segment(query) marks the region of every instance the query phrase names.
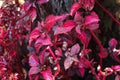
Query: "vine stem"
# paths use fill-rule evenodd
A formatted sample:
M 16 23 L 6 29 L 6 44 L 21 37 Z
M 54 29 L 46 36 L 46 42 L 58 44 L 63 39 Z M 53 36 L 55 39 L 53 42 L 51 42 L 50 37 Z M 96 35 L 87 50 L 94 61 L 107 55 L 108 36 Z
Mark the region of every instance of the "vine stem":
M 103 48 L 104 50 L 104 48 L 100 41 L 93 31 L 89 29 L 90 32 L 93 37 L 98 45 L 100 49 L 100 52 Z M 100 56 L 100 65 L 102 68 L 102 58 Z
M 89 29 L 90 32 L 93 37 L 98 45 L 101 51 L 102 48 L 103 50 L 103 46 L 98 38 L 93 31 Z
M 120 21 L 118 20 L 106 9 L 97 1 L 99 0 L 95 0 L 96 4 L 106 13 L 110 18 L 111 16 L 111 19 L 119 25 L 120 25 Z

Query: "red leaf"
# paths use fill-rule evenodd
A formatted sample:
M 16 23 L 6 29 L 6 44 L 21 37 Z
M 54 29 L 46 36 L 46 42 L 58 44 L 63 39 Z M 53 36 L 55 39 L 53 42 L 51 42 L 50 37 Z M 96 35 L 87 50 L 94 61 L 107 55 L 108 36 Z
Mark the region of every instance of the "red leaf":
M 44 79 L 47 80 L 55 80 L 53 75 L 52 74 L 51 69 L 49 68 L 47 68 L 47 70 L 41 72 L 41 74 L 42 74 Z
M 113 49 L 114 47 L 115 49 L 118 43 L 118 41 L 114 38 L 112 38 L 109 42 L 109 47 Z
M 50 15 L 46 18 L 45 22 L 45 26 L 44 27 L 49 31 L 56 22 L 58 20 L 62 17 L 58 16 Z
M 72 53 L 69 55 L 74 55 L 78 53 L 80 51 L 80 47 L 79 44 L 74 44 L 76 45 L 72 46 L 70 53 Z
M 37 0 L 38 3 L 41 4 L 47 3 L 49 0 Z
M 35 67 L 31 67 L 29 71 L 29 75 L 37 74 L 41 71 L 39 67 L 37 67 L 33 66 Z
M 65 70 L 66 70 L 71 67 L 71 66 L 73 62 L 73 59 L 72 61 L 71 57 L 68 56 L 65 60 L 64 62 L 64 66 Z
M 77 25 L 76 24 L 73 20 L 68 20 L 64 23 L 63 27 L 69 27 L 73 28 Z
M 81 22 L 83 19 L 82 15 L 81 17 L 82 13 L 80 12 L 76 12 L 75 16 L 74 17 L 74 21 L 77 22 Z
M 89 25 L 94 23 L 98 23 L 99 19 L 98 15 L 94 12 L 91 13 L 91 14 L 85 17 L 85 25 Z
M 70 11 L 70 15 L 73 16 L 76 12 L 78 10 L 82 7 L 79 3 L 78 4 L 77 2 L 73 4 Z
M 38 66 L 39 64 L 39 60 L 38 56 L 34 55 L 31 55 L 29 58 L 29 65 L 33 67 L 34 66 Z
M 81 42 L 87 46 L 88 43 L 86 42 L 88 42 L 86 37 L 86 33 L 84 31 L 80 30 L 80 26 L 77 26 L 76 29 L 76 33 L 79 35 L 77 35 Z
M 52 45 L 52 43 L 50 38 L 47 34 L 45 38 L 39 37 L 36 41 L 34 45 L 36 49 L 37 53 L 38 52 L 40 48 L 44 45 Z
M 101 49 L 99 54 L 97 54 L 101 57 L 99 58 L 106 58 L 108 56 L 108 52 L 106 48 L 102 48 L 104 49 Z
M 117 71 L 120 70 L 120 65 L 115 65 L 117 66 L 112 66 L 113 71 Z
M 66 33 L 70 31 L 76 26 L 75 22 L 71 21 L 73 20 L 69 20 L 64 23 L 63 27 L 56 26 L 54 29 L 54 35 L 62 34 Z
M 83 76 L 84 78 L 85 73 L 85 69 L 83 68 L 79 68 L 79 72 L 82 78 Z

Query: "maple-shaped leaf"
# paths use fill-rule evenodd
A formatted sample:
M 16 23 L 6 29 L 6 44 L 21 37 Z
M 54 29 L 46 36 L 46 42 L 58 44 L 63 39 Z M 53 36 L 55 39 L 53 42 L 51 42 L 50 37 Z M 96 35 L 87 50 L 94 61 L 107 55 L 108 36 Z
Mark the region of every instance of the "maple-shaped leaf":
M 38 3 L 41 4 L 47 3 L 49 0 L 37 0 Z
M 32 21 L 33 22 L 36 18 L 37 17 L 36 8 L 34 7 L 32 7 L 29 12 L 30 17 Z
M 67 21 L 62 25 L 64 26 L 56 26 L 54 29 L 54 35 L 63 34 L 65 34 L 73 29 L 76 25 L 74 21 L 73 20 L 69 20 Z
M 73 45 L 70 52 L 71 54 L 69 55 L 74 55 L 78 53 L 80 51 L 80 47 L 78 43 L 74 45 Z
M 70 56 L 69 56 L 65 59 L 64 64 L 64 66 L 65 70 L 66 70 L 71 67 L 73 62 L 74 62 Z
M 109 46 L 111 49 L 116 48 L 116 47 L 118 43 L 118 41 L 114 38 L 113 38 L 109 41 L 108 45 L 109 43 Z
M 31 42 L 37 39 L 41 34 L 41 32 L 39 28 L 38 27 L 36 28 L 32 31 L 30 35 L 29 44 L 33 43 Z
M 47 70 L 41 72 L 42 75 L 45 80 L 55 80 L 53 75 L 52 74 L 51 70 L 48 66 Z
M 73 4 L 70 11 L 70 15 L 72 15 L 73 16 L 77 11 L 78 10 L 82 7 L 79 3 L 77 3 L 77 2 Z
M 29 65 L 33 67 L 34 66 L 39 66 L 39 60 L 38 56 L 34 55 L 31 55 L 29 58 Z
M 85 25 L 90 29 L 94 30 L 98 28 L 99 28 L 99 26 L 98 22 L 100 21 L 98 15 L 94 12 L 91 13 L 91 14 L 85 17 Z
M 29 75 L 37 74 L 41 71 L 39 67 L 33 66 L 35 67 L 31 67 L 29 71 Z

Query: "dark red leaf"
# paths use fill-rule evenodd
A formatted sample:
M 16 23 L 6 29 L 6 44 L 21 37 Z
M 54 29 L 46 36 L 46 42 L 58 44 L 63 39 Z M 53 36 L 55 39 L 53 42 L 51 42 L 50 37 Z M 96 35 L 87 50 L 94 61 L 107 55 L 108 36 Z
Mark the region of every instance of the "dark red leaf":
M 38 66 L 39 64 L 39 60 L 38 56 L 34 55 L 31 55 L 29 58 L 29 65 L 33 67 L 34 66 Z
M 83 76 L 84 78 L 85 72 L 85 68 L 79 68 L 79 72 L 82 78 Z
M 100 51 L 100 53 L 98 54 L 100 57 L 101 58 L 106 58 L 108 56 L 108 52 L 106 48 L 102 48 Z
M 75 11 L 79 10 L 82 6 L 78 3 L 77 2 L 73 4 L 70 11 L 70 15 L 72 15 L 72 16 L 77 12 Z

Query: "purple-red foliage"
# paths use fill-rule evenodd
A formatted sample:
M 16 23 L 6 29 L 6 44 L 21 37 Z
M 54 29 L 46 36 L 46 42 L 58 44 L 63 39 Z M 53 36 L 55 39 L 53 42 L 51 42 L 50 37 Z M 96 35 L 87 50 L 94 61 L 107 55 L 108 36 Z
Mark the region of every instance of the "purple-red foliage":
M 3 4 L 0 9 L 0 79 L 3 80 L 24 80 L 28 78 L 29 76 L 29 80 L 38 80 L 42 79 L 47 80 L 67 79 L 76 74 L 81 77 L 86 77 L 85 73 L 90 74 L 91 74 L 96 77 L 97 80 L 105 80 L 107 76 L 113 74 L 117 75 L 117 71 L 120 71 L 120 65 L 106 67 L 102 72 L 102 59 L 107 58 L 109 54 L 116 62 L 120 63 L 120 60 L 118 56 L 120 54 L 120 50 L 116 48 L 116 47 L 118 43 L 116 39 L 111 39 L 108 44 L 109 48 L 104 48 L 97 36 L 95 35 L 95 31 L 99 29 L 99 21 L 100 21 L 99 17 L 96 12 L 93 11 L 95 0 L 79 0 L 72 5 L 69 13 L 59 15 L 55 15 L 51 14 L 46 17 L 47 18 L 41 21 L 37 21 L 36 27 L 33 30 L 32 26 L 38 15 L 36 4 L 41 5 L 48 2 L 50 0 L 29 0 L 24 2 L 26 3 L 23 4 L 13 3 L 12 0 L 6 0 Z M 97 48 L 96 53 L 95 51 L 96 56 L 100 58 L 100 62 L 96 62 L 95 63 L 94 58 L 91 58 L 90 54 L 94 52 L 92 50 L 89 46 L 92 38 L 95 40 Z M 27 54 L 28 53 L 23 53 L 21 47 L 22 47 L 25 46 L 26 52 L 28 49 L 29 53 Z M 99 67 L 95 67 L 96 64 Z M 27 68 L 25 66 L 29 65 Z

